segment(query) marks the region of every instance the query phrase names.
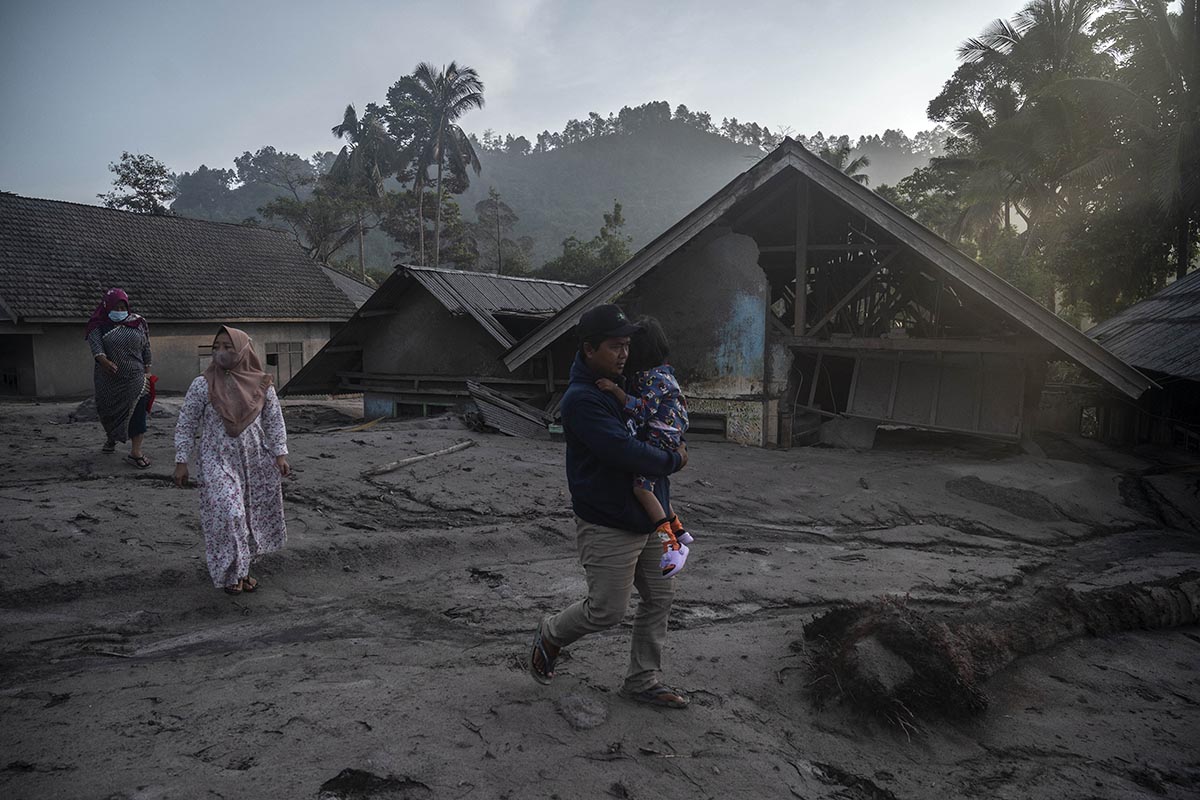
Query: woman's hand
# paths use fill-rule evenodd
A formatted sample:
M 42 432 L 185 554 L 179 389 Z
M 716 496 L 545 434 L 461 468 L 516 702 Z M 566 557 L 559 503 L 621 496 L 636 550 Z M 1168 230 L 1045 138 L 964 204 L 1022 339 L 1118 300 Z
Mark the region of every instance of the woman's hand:
M 275 461 L 281 477 L 287 477 L 291 472 L 291 468 L 286 456 L 287 455 L 281 455 L 276 457 Z
M 103 369 L 109 373 L 115 375 L 118 371 L 118 365 L 107 357 L 106 355 L 100 355 L 97 359 Z
M 176 486 L 181 488 L 185 487 L 188 481 L 189 473 L 188 468 L 186 463 L 177 463 L 174 472 L 174 482 Z

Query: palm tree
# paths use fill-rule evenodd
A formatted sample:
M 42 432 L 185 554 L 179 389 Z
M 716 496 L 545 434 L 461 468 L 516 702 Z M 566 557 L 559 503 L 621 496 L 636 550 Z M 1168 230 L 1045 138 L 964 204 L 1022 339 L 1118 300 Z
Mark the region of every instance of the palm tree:
M 819 149 L 817 154 L 820 158 L 862 185 L 868 185 L 870 178 L 862 170 L 870 165 L 870 158 L 864 155 L 852 160 L 849 159 L 851 148 L 846 136 L 839 139 L 833 140 Z
M 1193 240 L 1200 225 L 1200 14 L 1197 0 L 1182 0 L 1180 13 L 1172 14 L 1163 0 L 1118 0 L 1099 23 L 1101 36 L 1118 58 L 1119 67 L 1114 78 L 1070 78 L 1053 84 L 1046 93 L 1076 100 L 1083 110 L 1114 122 L 1118 147 L 1100 153 L 1077 169 L 1073 177 L 1092 183 L 1114 176 L 1143 182 L 1172 229 L 1177 278 L 1185 277 L 1193 257 Z
M 439 70 L 422 61 L 413 72 L 415 99 L 426 122 L 421 140 L 415 143 L 415 157 L 416 174 L 414 186 L 418 194 L 418 216 L 420 260 L 424 265 L 425 257 L 423 204 L 424 188 L 430 166 L 437 166 L 436 189 L 437 204 L 435 224 L 434 267 L 440 262 L 440 245 L 443 169 L 448 165 L 452 172 L 465 180 L 468 166 L 478 175 L 482 169 L 476 153 L 468 137 L 456 121 L 470 110 L 484 107 L 483 84 L 474 69 L 452 62 Z
M 1111 63 L 1111 55 L 1097 51 L 1091 26 L 1101 5 L 1100 0 L 1031 0 L 1011 21 L 995 20 L 977 37 L 966 40 L 958 49 L 961 65 L 942 93 L 930 105 L 930 116 L 947 122 L 959 138 L 955 153 L 934 161 L 939 168 L 967 175 L 962 194 L 967 204 L 951 238 L 971 232 L 979 242 L 1011 226 L 1013 212 L 1025 223 L 1023 259 L 1030 257 L 1037 247 L 1048 258 L 1062 237 L 1061 219 L 1083 207 L 1083 193 L 1070 192 L 1067 176 L 1075 169 L 1093 136 L 1085 127 L 1074 125 L 1061 100 L 1043 93 L 1044 87 L 1068 77 L 1102 73 Z M 1051 287 L 1046 303 L 1053 309 L 1055 296 Z
M 359 251 L 360 273 L 365 278 L 364 221 L 367 210 L 363 199 L 378 201 L 384 197 L 383 175 L 385 168 L 386 135 L 377 118 L 369 114 L 363 118 L 359 117 L 353 105 L 347 105 L 341 122 L 330 129 L 335 138 L 347 140 L 350 144 L 342 147 L 329 172 L 329 178 L 341 189 L 344 196 L 350 200 L 355 210 Z

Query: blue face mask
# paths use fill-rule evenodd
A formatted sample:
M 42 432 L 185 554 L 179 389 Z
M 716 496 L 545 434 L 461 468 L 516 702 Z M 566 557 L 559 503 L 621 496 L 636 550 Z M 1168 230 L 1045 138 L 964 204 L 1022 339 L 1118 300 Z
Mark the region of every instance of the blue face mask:
M 114 310 L 108 312 L 109 319 L 114 322 L 121 322 L 128 318 L 129 312 L 121 310 Z

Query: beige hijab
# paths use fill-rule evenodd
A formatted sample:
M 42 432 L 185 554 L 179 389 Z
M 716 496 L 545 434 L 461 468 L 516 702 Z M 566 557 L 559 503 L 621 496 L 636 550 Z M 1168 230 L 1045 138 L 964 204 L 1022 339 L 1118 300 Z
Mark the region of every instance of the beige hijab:
M 221 417 L 227 434 L 232 437 L 237 437 L 259 416 L 265 403 L 267 389 L 272 383 L 272 377 L 263 371 L 261 362 L 252 345 L 251 339 L 244 331 L 224 325 L 220 330 L 228 334 L 232 341 L 236 357 L 235 365 L 229 370 L 223 369 L 213 360 L 204 372 L 208 385 L 210 403 Z

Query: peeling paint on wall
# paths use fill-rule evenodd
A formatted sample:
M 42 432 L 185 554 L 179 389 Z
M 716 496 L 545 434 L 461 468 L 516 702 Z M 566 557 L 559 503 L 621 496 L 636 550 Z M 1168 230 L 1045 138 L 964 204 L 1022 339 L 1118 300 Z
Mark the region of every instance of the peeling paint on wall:
M 761 297 L 737 291 L 728 306 L 728 316 L 718 334 L 718 345 L 713 355 L 715 374 L 723 376 L 741 376 L 761 379 L 765 344 L 765 307 Z

